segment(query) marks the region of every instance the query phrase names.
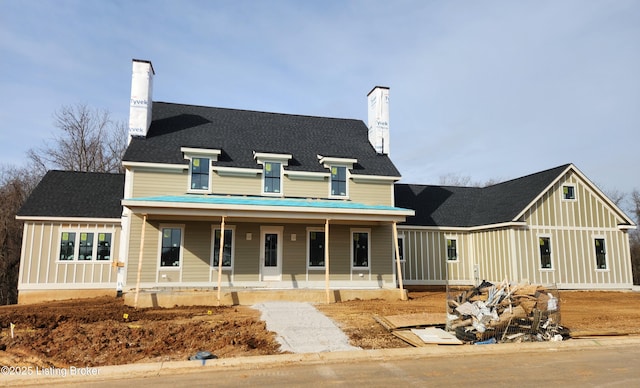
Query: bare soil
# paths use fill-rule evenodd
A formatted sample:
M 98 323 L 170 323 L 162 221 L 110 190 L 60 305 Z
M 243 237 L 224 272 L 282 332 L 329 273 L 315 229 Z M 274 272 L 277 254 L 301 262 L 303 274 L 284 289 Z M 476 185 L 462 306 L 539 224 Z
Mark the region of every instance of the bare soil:
M 123 304 L 122 299 L 105 297 L 44 303 L 33 305 L 0 306 L 0 365 L 14 366 L 65 367 L 73 366 L 90 367 L 145 362 L 185 360 L 199 351 L 208 351 L 221 358 L 273 354 L 280 353 L 275 334 L 267 331 L 265 323 L 260 321 L 259 312 L 246 306 L 218 307 L 199 306 L 191 307 L 133 309 Z M 352 345 L 368 349 L 397 348 L 410 346 L 388 332 L 374 319 L 374 315 L 393 315 L 430 312 L 445 313 L 445 293 L 433 291 L 420 292 L 409 292 L 409 301 L 356 300 L 316 306 L 319 310 L 334 320 L 350 338 Z M 640 334 L 640 293 L 623 292 L 564 291 L 560 293 L 560 307 L 563 326 L 570 329 L 572 335 L 617 335 Z

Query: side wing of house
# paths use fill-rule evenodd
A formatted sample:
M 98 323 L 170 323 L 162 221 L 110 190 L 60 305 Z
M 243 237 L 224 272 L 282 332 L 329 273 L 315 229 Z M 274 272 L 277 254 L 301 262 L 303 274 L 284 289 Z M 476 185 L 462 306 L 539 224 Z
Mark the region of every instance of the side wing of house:
M 557 284 L 559 288 L 575 289 L 629 289 L 633 285 L 628 230 L 636 225 L 578 170 L 572 167 L 547 191 L 522 213 L 522 219 L 528 226 L 513 230 L 513 275 L 517 274 L 519 279 L 526 279 L 534 283 Z
M 628 230 L 636 227 L 634 223 L 573 165 L 567 165 L 508 182 L 490 192 L 472 192 L 470 188 L 448 188 L 428 186 L 398 187 L 395 193 L 404 201 L 398 204 L 409 208 L 408 200 L 416 201 L 416 218 L 409 218 L 410 224 L 400 226 L 400 235 L 403 246 L 403 266 L 405 283 L 411 285 L 473 285 L 485 280 L 552 284 L 565 289 L 630 289 L 632 285 L 631 263 Z M 522 198 L 502 207 L 507 210 L 499 215 L 503 203 L 508 203 L 510 192 Z M 540 191 L 527 193 L 533 187 L 538 187 Z M 486 223 L 477 223 L 477 219 L 485 219 Z M 531 199 L 528 203 L 524 202 L 528 195 Z M 489 214 L 495 209 L 496 215 Z
M 119 204 L 124 180 L 122 175 L 49 171 L 41 181 L 18 214 L 18 219 L 24 220 L 22 246 L 18 282 L 18 303 L 27 303 L 84 296 L 115 295 L 117 278 L 115 265 L 118 261 L 121 235 L 120 213 L 122 208 Z

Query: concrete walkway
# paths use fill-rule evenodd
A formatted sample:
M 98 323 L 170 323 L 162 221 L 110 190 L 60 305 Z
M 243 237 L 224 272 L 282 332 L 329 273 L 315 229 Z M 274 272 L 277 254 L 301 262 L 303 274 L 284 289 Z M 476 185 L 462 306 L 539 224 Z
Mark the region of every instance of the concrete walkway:
M 264 302 L 251 306 L 261 312 L 261 320 L 266 322 L 267 330 L 275 332 L 282 351 L 286 351 L 294 353 L 312 353 L 357 350 L 361 348 L 350 346 L 348 338 L 335 323 L 319 311 L 309 303 L 293 302 Z

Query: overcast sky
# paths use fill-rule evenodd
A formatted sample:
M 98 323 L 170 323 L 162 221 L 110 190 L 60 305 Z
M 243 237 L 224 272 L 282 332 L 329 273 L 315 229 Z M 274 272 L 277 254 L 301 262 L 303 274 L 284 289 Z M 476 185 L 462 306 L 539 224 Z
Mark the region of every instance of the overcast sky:
M 153 100 L 160 101 L 295 114 L 363 119 L 367 116 L 366 95 L 374 85 L 390 86 L 391 156 L 406 183 L 438 184 L 441 176 L 451 174 L 480 182 L 492 179 L 506 180 L 572 162 L 603 190 L 629 191 L 640 186 L 640 1 L 611 0 L 495 1 L 273 1 L 196 1 L 0 0 L 0 165 L 22 166 L 27 149 L 40 147 L 53 134 L 53 113 L 63 105 L 83 104 L 109 110 L 115 119 L 128 120 L 132 58 L 151 60 L 156 71 Z

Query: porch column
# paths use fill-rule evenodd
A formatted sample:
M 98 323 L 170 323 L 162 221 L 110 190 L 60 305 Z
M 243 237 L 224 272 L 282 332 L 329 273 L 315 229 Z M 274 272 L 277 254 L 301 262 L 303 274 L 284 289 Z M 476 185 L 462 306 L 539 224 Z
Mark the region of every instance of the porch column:
M 137 271 L 136 292 L 134 300 L 134 308 L 137 308 L 137 304 L 139 295 L 141 276 L 142 263 L 144 244 L 146 224 L 147 218 L 147 214 L 143 214 L 143 220 L 142 227 L 140 244 L 139 253 L 138 267 Z
M 225 216 L 222 216 L 221 223 L 221 233 L 219 245 L 218 268 L 217 291 L 217 295 L 218 305 L 220 305 L 221 295 L 221 288 L 222 270 L 222 266 L 224 247 L 225 222 Z
M 392 226 L 395 251 L 396 263 L 397 273 L 401 295 L 401 300 L 407 300 L 406 295 L 404 291 L 403 284 L 403 278 L 401 268 L 400 260 L 400 256 L 398 240 L 397 223 L 393 222 Z
M 325 255 L 324 259 L 325 265 L 325 279 L 326 301 L 327 305 L 331 301 L 330 296 L 329 266 L 329 219 L 326 219 L 325 226 L 325 243 L 324 241 Z

